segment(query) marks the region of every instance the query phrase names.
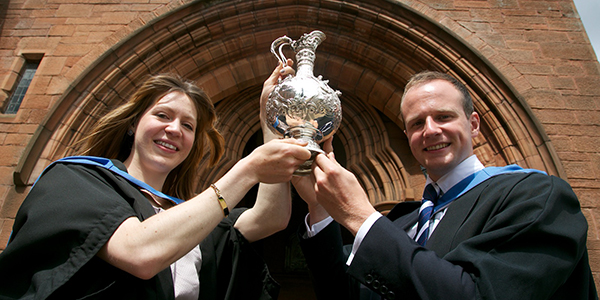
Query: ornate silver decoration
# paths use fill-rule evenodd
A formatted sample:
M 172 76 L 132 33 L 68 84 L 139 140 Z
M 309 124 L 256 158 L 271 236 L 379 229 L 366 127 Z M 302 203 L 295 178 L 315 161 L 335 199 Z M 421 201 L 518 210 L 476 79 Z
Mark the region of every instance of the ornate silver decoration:
M 313 160 L 318 153 L 324 153 L 318 144 L 332 136 L 340 126 L 342 115 L 341 104 L 339 98 L 341 92 L 328 87 L 328 80 L 323 80 L 321 74 L 317 77 L 313 75 L 316 48 L 325 38 L 325 34 L 320 31 L 314 31 L 308 34 L 304 34 L 299 40 L 295 41 L 286 36 L 276 39 L 271 46 L 271 51 L 279 60 L 285 64 L 287 60 L 282 51 L 283 46 L 289 45 L 296 52 L 297 69 L 295 77 L 291 75 L 280 81 L 269 96 L 266 107 L 267 122 L 272 131 L 281 136 L 294 138 L 307 141 L 307 147 L 312 153 L 311 159 L 300 166 L 294 175 L 306 175 L 310 173 Z

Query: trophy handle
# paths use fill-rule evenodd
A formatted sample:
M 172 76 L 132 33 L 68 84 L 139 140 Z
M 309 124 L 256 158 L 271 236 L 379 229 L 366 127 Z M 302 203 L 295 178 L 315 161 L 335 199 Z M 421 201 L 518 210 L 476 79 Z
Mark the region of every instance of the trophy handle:
M 287 36 L 283 36 L 273 41 L 271 45 L 271 51 L 275 56 L 278 60 L 284 64 L 287 62 L 287 58 L 284 55 L 282 51 L 283 46 L 290 45 L 292 44 L 293 40 Z

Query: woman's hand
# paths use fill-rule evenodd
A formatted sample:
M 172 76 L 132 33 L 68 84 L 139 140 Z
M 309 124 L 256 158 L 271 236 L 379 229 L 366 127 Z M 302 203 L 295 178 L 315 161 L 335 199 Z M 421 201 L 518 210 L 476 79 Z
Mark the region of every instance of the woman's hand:
M 305 148 L 306 143 L 292 138 L 286 139 L 275 139 L 257 148 L 243 160 L 244 168 L 243 175 L 252 177 L 253 173 L 256 179 L 260 183 L 256 201 L 252 208 L 242 213 L 234 225 L 247 240 L 251 242 L 261 239 L 286 228 L 291 215 L 291 193 L 289 183 L 295 170 L 305 161 L 311 157 L 310 151 Z
M 310 151 L 304 147 L 308 143 L 291 138 L 281 139 L 273 140 L 257 148 L 249 155 L 243 159 L 247 165 L 247 171 L 255 176 L 256 182 L 269 183 L 274 183 L 287 182 L 291 180 L 294 171 L 303 163 L 311 157 Z

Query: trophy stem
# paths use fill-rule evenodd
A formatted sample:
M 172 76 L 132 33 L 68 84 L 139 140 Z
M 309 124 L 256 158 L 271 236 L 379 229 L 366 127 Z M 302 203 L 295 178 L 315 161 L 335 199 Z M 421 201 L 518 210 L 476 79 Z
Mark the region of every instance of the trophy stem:
M 309 143 L 305 146 L 311 153 L 311 158 L 306 161 L 298 167 L 298 168 L 294 173 L 294 175 L 299 176 L 305 176 L 310 174 L 312 168 L 312 164 L 316 156 L 320 153 L 326 154 L 314 140 L 314 138 L 317 134 L 317 129 L 311 126 L 296 126 L 298 127 L 293 127 L 288 130 L 285 135 L 296 139 L 308 142 Z

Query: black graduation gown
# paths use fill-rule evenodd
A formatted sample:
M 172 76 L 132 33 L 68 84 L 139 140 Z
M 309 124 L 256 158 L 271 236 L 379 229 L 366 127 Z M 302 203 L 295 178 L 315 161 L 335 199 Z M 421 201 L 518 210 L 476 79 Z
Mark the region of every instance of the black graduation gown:
M 169 267 L 149 280 L 142 280 L 111 265 L 98 258 L 96 254 L 123 221 L 134 215 L 142 221 L 156 213 L 147 199 L 138 189 L 122 177 L 101 167 L 87 165 L 58 163 L 49 168 L 31 190 L 18 211 L 9 243 L 0 256 L 0 299 L 115 299 L 174 299 L 173 283 Z M 278 286 L 270 277 L 263 260 L 233 226 L 243 209 L 234 209 L 230 218 L 224 219 L 203 244 L 214 243 L 219 246 L 211 251 L 204 245 L 203 260 L 207 267 L 201 270 L 201 278 L 219 279 L 219 283 L 226 286 L 226 290 L 234 290 L 238 285 L 228 286 L 229 278 L 238 278 L 246 274 L 264 274 L 265 290 L 262 285 L 253 286 L 253 290 L 264 290 L 276 297 Z M 208 280 L 200 283 L 202 295 L 209 294 L 216 295 L 217 286 Z M 220 262 L 215 264 L 222 257 L 237 258 L 225 268 L 219 268 Z M 113 161 L 119 169 L 126 170 L 122 163 Z M 244 299 L 270 299 L 266 298 L 249 298 Z M 223 299 L 220 293 L 218 298 L 209 299 Z M 259 279 L 253 277 L 251 283 Z M 230 297 L 226 299 L 243 299 Z M 213 276 L 218 271 L 218 277 Z
M 373 293 L 357 284 L 359 283 L 387 299 L 598 299 L 589 264 L 586 246 L 587 222 L 581 211 L 577 198 L 568 184 L 559 178 L 533 173 L 513 173 L 493 177 L 471 189 L 453 202 L 428 241 L 425 248 L 420 246 L 404 232 L 417 222 L 419 202 L 401 202 L 385 217 L 377 220 L 364 238 L 349 268 L 345 264 L 346 260 L 339 235 L 339 225 L 334 222 L 314 237 L 301 240 L 301 246 L 314 279 L 315 289 L 319 299 L 370 299 Z

